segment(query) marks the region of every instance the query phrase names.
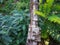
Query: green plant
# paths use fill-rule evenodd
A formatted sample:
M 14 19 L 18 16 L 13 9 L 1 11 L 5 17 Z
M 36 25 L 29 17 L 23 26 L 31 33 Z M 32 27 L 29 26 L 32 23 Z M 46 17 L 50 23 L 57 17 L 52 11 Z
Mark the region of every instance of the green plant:
M 56 4 L 58 3 L 53 2 L 55 1 L 53 0 L 46 0 L 46 2 L 42 3 L 42 0 L 40 0 L 40 4 L 39 8 L 40 6 L 39 11 L 36 11 L 36 15 L 37 14 L 41 16 L 39 19 L 40 20 L 39 23 L 40 21 L 39 25 L 42 29 L 42 38 L 47 39 L 49 37 L 48 34 L 51 36 L 53 36 L 51 37 L 58 41 L 60 42 L 60 30 L 59 32 L 60 28 L 60 15 L 59 17 L 60 14 L 58 10 L 60 9 L 59 6 L 59 5 Z M 56 7 L 55 5 L 57 5 L 57 6 Z M 56 10 L 55 11 L 55 9 L 56 9 Z
M 15 1 L 11 0 L 0 0 L 1 1 L 0 4 L 0 13 L 4 13 L 9 14 L 13 9 L 14 11 L 14 6 L 13 2 Z
M 30 17 L 29 19 L 29 14 L 24 12 L 24 11 L 17 12 L 17 10 L 16 10 L 12 11 L 12 13 L 14 15 L 10 16 L 12 15 L 8 15 L 2 16 L 4 15 L 0 14 L 0 45 L 25 45 L 26 41 L 27 33 L 28 28 L 27 28 L 29 23 Z M 26 22 L 26 20 L 27 20 L 27 21 Z
M 6 14 L 10 14 L 11 11 L 15 10 L 15 9 L 19 11 L 24 10 L 28 11 L 29 9 L 29 0 L 28 1 L 26 0 L 0 0 L 0 13 Z
M 20 10 L 18 11 L 23 10 L 29 9 L 28 3 L 29 5 L 28 1 L 27 3 L 25 2 L 18 2 L 20 1 L 16 2 L 16 8 L 14 9 Z

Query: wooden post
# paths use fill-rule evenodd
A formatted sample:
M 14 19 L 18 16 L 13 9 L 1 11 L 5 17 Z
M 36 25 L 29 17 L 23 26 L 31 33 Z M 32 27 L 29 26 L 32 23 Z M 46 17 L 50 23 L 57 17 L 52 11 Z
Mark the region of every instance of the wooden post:
M 38 17 L 35 13 L 35 10 L 38 10 L 38 0 L 30 0 L 30 12 L 31 22 L 29 26 L 28 34 L 27 41 L 26 45 L 39 45 L 41 44 L 37 44 L 41 42 L 40 31 L 41 30 L 38 26 Z

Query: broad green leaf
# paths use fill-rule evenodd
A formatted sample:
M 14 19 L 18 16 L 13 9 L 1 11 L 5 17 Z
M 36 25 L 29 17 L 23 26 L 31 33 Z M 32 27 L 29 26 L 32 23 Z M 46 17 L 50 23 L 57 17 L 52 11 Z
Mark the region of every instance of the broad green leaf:
M 58 16 L 54 15 L 50 16 L 49 15 L 48 20 L 49 20 L 53 22 L 55 22 L 59 24 L 60 24 L 60 18 Z
M 43 12 L 37 11 L 35 11 L 36 14 L 43 17 L 47 17 L 46 16 Z

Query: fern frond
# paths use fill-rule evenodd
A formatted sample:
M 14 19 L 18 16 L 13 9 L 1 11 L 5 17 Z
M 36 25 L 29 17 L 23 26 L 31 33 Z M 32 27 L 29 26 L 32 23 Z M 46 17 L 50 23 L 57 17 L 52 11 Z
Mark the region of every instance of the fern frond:
M 58 16 L 54 15 L 50 16 L 49 15 L 48 20 L 50 20 L 52 22 L 60 24 L 60 18 Z
M 43 12 L 37 11 L 35 11 L 36 14 L 42 16 L 42 17 L 46 17 L 46 16 Z

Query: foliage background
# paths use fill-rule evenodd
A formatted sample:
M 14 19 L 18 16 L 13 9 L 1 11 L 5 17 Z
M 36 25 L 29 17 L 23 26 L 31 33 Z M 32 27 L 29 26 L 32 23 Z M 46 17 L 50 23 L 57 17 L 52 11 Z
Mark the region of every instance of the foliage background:
M 11 15 L 6 15 L 4 16 L 0 14 L 0 45 L 25 45 L 27 36 L 28 25 L 29 21 L 29 16 L 26 16 L 30 14 L 26 14 L 25 12 L 15 13 L 17 12 L 13 13 L 12 17 Z M 26 22 L 26 20 L 27 20 L 27 21 Z
M 37 13 L 40 17 L 39 18 L 39 23 L 40 21 L 39 25 L 42 29 L 42 38 L 46 40 L 46 39 L 50 38 L 50 35 L 56 42 L 60 42 L 60 5 L 59 0 L 58 1 L 56 0 L 48 0 L 44 1 L 40 0 L 40 2 L 39 11 L 36 11 L 36 15 Z M 60 45 L 59 43 L 58 45 Z
M 26 43 L 27 34 L 28 26 L 30 18 L 29 15 L 30 17 L 29 10 L 29 6 L 28 8 L 29 4 L 28 6 L 29 2 L 29 0 L 28 1 L 26 0 L 0 0 L 0 45 L 25 45 Z M 23 7 L 23 5 L 24 5 L 24 6 Z
M 30 21 L 29 6 L 29 2 L 30 4 L 29 0 L 0 0 L 0 45 L 25 45 L 26 43 L 27 34 L 28 30 L 27 32 L 28 28 L 28 26 Z M 44 1 L 46 0 L 40 0 L 39 11 L 35 12 L 39 15 L 40 15 L 39 20 L 38 24 L 39 22 L 39 27 L 41 27 L 42 31 L 41 30 L 42 34 L 43 35 L 41 35 L 44 40 L 50 39 L 50 35 L 52 37 L 54 41 L 59 42 L 60 42 L 60 0 L 50 0 Z M 58 45 L 60 45 L 59 43 Z

